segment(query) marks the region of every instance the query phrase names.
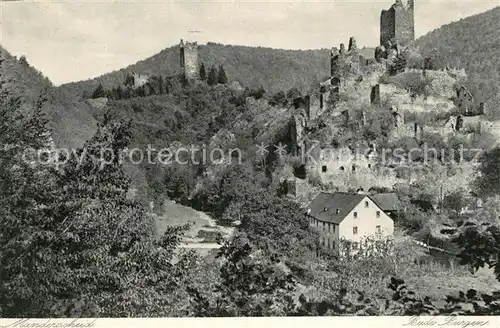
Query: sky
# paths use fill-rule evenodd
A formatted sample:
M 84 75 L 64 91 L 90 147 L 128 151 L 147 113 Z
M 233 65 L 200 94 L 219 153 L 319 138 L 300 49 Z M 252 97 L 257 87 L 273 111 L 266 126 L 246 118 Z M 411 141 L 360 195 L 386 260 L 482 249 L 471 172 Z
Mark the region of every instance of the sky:
M 213 42 L 227 44 L 292 49 L 307 49 L 330 48 L 348 42 L 350 35 L 356 38 L 358 47 L 373 47 L 378 45 L 380 11 L 391 6 L 395 0 L 277 0 L 269 1 L 209 0 L 187 1 L 151 0 L 141 1 L 119 0 L 66 0 L 46 1 L 0 1 L 0 44 L 12 54 L 18 56 L 25 55 L 31 65 L 37 68 L 56 85 L 91 78 L 122 68 L 153 55 L 166 48 L 176 44 L 182 39 L 200 43 Z M 500 0 L 415 0 L 415 14 L 416 36 L 421 36 L 445 24 L 486 11 L 500 5 Z

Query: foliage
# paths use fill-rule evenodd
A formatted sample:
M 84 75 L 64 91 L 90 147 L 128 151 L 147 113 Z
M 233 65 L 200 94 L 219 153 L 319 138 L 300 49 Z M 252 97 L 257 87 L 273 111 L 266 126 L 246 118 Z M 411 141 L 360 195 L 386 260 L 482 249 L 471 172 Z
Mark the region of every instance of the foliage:
M 480 175 L 476 180 L 474 184 L 477 194 L 483 196 L 487 196 L 500 195 L 500 147 L 497 147 L 487 152 L 483 152 L 479 160 L 478 172 Z
M 422 95 L 427 96 L 428 92 L 427 88 L 429 87 L 431 82 L 429 78 L 416 71 L 402 72 L 398 71 L 398 73 L 392 74 L 394 76 L 382 76 L 382 83 L 390 83 L 395 85 L 399 88 L 407 90 L 411 96 L 418 96 Z
M 127 316 L 165 315 L 174 308 L 168 295 L 174 293 L 185 274 L 170 263 L 184 227 L 168 229 L 159 242 L 155 238 L 153 223 L 141 205 L 125 198 L 130 182 L 124 174 L 117 156 L 111 161 L 102 162 L 103 148 L 119 153 L 127 144 L 130 137 L 127 124 L 112 124 L 101 127 L 96 135 L 81 149 L 67 156 L 46 152 L 54 162 L 25 161 L 21 155 L 26 150 L 41 150 L 47 148 L 47 135 L 46 122 L 38 106 L 33 115 L 25 119 L 19 113 L 20 103 L 2 94 L 1 114 L 3 123 L 11 128 L 1 130 L 0 138 L 7 147 L 3 148 L 0 157 L 3 166 L 1 178 L 0 208 L 2 219 L 0 223 L 0 308 L 6 317 Z
M 206 69 L 204 64 L 203 62 L 200 66 L 200 80 L 205 81 L 206 81 L 207 77 Z
M 278 92 L 272 95 L 269 101 L 269 104 L 272 106 L 279 106 L 286 107 L 288 103 L 288 101 L 287 96 L 286 96 L 284 91 L 278 91 Z
M 221 282 L 214 289 L 211 299 L 202 296 L 198 290 L 192 289 L 191 292 L 193 296 L 196 316 L 276 316 L 285 315 L 290 312 L 293 307 L 293 301 L 291 294 L 295 288 L 295 281 L 290 273 L 279 260 L 267 257 L 253 248 L 251 243 L 242 235 L 229 242 L 225 242 L 218 255 L 223 261 L 220 270 Z
M 458 190 L 446 195 L 443 200 L 443 207 L 449 209 L 454 210 L 458 215 L 464 206 L 465 208 L 466 202 L 466 198 L 465 191 L 463 190 Z
M 497 63 L 499 38 L 498 31 L 500 27 L 500 8 L 497 7 L 491 10 L 443 26 L 418 39 L 415 43 L 424 57 L 430 58 L 433 62 L 432 66 L 441 69 L 447 65 L 452 68 L 465 68 L 468 78 L 468 89 L 473 91 L 477 101 L 487 101 L 499 93 L 500 85 L 499 81 L 500 67 Z
M 407 66 L 407 61 L 406 56 L 403 55 L 405 54 L 398 54 L 390 67 L 389 71 L 390 75 L 396 75 L 400 73 L 404 72 Z
M 97 88 L 96 88 L 92 94 L 92 98 L 94 99 L 98 98 L 105 97 L 105 92 L 103 87 L 102 84 L 99 84 Z
M 304 93 L 314 81 L 323 81 L 328 79 L 330 62 L 330 49 L 306 50 L 289 50 L 217 44 L 212 43 L 205 45 L 200 45 L 198 50 L 200 62 L 204 64 L 208 75 L 211 65 L 223 65 L 225 71 L 232 81 L 238 81 L 243 87 L 256 88 L 262 86 L 270 92 L 274 93 L 280 90 L 287 90 L 292 87 L 296 87 Z M 86 91 L 90 94 L 101 82 L 105 89 L 111 89 L 123 82 L 127 74 L 137 73 L 142 74 L 154 74 L 164 76 L 170 75 L 179 69 L 179 46 L 171 46 L 152 56 L 120 70 L 108 73 L 94 79 L 66 84 L 58 88 L 70 94 L 80 96 Z M 372 54 L 372 49 L 365 49 L 368 56 Z
M 219 68 L 218 72 L 217 83 L 222 84 L 227 84 L 228 82 L 228 78 L 224 69 L 222 65 L 220 65 Z
M 216 70 L 215 66 L 212 66 L 209 71 L 208 75 L 207 80 L 208 85 L 211 86 L 216 85 L 218 82 L 217 70 Z

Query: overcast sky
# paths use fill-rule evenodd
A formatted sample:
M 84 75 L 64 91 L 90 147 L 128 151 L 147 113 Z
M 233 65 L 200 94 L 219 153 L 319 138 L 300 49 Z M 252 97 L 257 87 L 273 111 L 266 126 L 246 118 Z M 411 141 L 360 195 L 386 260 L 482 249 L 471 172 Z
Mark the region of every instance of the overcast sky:
M 162 0 L 136 1 L 120 0 L 108 1 L 70 0 L 64 1 L 1 1 L 0 43 L 15 56 L 26 55 L 29 62 L 51 79 L 55 85 L 95 77 L 107 72 L 121 68 L 155 54 L 161 50 L 178 43 L 180 39 L 195 40 L 202 44 L 211 41 L 226 44 L 295 49 L 331 48 L 343 42 L 347 43 L 350 36 L 356 36 L 358 47 L 378 45 L 379 36 L 379 18 L 381 9 L 388 9 L 394 0 L 328 0 L 218 1 L 214 0 L 192 1 L 176 1 Z M 500 4 L 500 0 L 416 0 L 416 33 L 418 37 L 444 24 L 491 9 Z M 201 31 L 194 34 L 188 31 Z

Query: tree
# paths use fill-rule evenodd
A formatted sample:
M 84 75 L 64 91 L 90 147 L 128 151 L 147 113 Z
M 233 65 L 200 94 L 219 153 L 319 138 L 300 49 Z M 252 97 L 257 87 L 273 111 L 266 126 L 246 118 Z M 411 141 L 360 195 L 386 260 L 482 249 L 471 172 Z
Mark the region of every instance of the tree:
M 221 84 L 227 84 L 228 80 L 228 79 L 226 75 L 225 71 L 222 65 L 219 66 L 218 77 L 218 83 Z
M 292 312 L 294 307 L 293 295 L 296 285 L 292 275 L 282 262 L 265 256 L 262 252 L 255 248 L 244 235 L 235 237 L 232 241 L 225 242 L 217 256 L 224 259 L 220 272 L 221 282 L 216 285 L 209 298 L 197 289 L 190 290 L 193 299 L 195 316 L 282 316 Z
M 443 200 L 443 207 L 455 211 L 457 215 L 458 215 L 464 206 L 466 205 L 465 192 L 464 190 L 457 190 L 445 196 Z
M 207 77 L 206 71 L 204 63 L 202 63 L 200 67 L 200 78 L 202 81 L 206 81 Z
M 133 75 L 129 74 L 127 74 L 125 78 L 124 85 L 128 87 L 133 87 L 135 83 L 135 79 Z
M 286 106 L 287 104 L 287 98 L 284 92 L 285 91 L 279 91 L 272 96 L 269 102 L 270 105 L 275 106 Z
M 25 55 L 22 55 L 19 60 L 19 61 L 22 65 L 29 66 L 28 62 Z
M 485 153 L 480 157 L 478 171 L 480 175 L 479 176 L 474 183 L 477 194 L 484 197 L 492 196 L 496 195 L 500 195 L 500 147 L 496 147 L 490 151 Z
M 100 127 L 96 135 L 75 153 L 63 156 L 48 152 L 53 161 L 43 164 L 35 160 L 27 160 L 22 156 L 26 150 L 45 150 L 48 146 L 48 132 L 39 101 L 33 115 L 26 117 L 20 115 L 21 102 L 1 94 L 0 118 L 6 126 L 0 132 L 0 140 L 3 146 L 0 150 L 0 217 L 0 309 L 5 317 L 71 317 L 171 315 L 177 301 L 167 295 L 177 293 L 186 271 L 171 264 L 173 253 L 179 242 L 184 227 L 169 229 L 160 241 L 156 239 L 154 225 L 141 205 L 126 198 L 130 184 L 116 155 L 129 143 L 129 124 L 113 123 Z
M 102 85 L 103 84 L 99 84 L 97 88 L 94 91 L 92 95 L 93 100 L 94 99 L 99 98 L 107 96 L 106 95 L 105 91 Z
M 302 95 L 299 89 L 295 87 L 294 87 L 290 89 L 289 89 L 286 94 L 287 99 L 291 102 L 295 99 L 301 97 Z
M 407 60 L 404 54 L 398 54 L 394 60 L 394 61 L 390 68 L 390 75 L 395 75 L 405 71 L 405 70 L 407 66 Z
M 215 67 L 213 66 L 212 66 L 209 72 L 207 80 L 208 85 L 212 86 L 217 84 L 217 72 Z

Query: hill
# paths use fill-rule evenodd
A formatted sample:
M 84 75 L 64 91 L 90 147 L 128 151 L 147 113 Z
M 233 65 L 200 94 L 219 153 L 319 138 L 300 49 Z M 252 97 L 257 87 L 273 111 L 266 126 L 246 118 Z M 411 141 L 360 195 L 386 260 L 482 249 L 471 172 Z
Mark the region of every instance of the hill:
M 216 44 L 217 43 L 209 43 L 199 46 L 199 61 L 207 67 L 223 65 L 230 81 L 238 81 L 242 86 L 255 87 L 263 86 L 267 90 L 273 92 L 281 90 L 288 90 L 293 87 L 306 91 L 313 83 L 322 81 L 328 78 L 330 69 L 330 49 L 308 50 L 287 50 L 267 48 Z M 85 92 L 90 93 L 101 83 L 106 89 L 123 83 L 127 74 L 135 73 L 140 74 L 151 74 L 164 76 L 173 75 L 180 72 L 179 53 L 179 45 L 165 49 L 156 55 L 119 70 L 106 74 L 94 79 L 66 84 L 58 87 L 81 97 Z M 368 57 L 373 57 L 373 49 L 365 48 L 360 51 Z
M 71 94 L 64 90 L 55 88 L 50 81 L 34 68 L 30 66 L 26 58 L 22 57 L 18 59 L 10 54 L 8 51 L 0 46 L 0 57 L 3 62 L 0 71 L 0 78 L 6 83 L 1 87 L 8 89 L 13 96 L 22 98 L 26 112 L 29 113 L 38 100 L 42 97 L 46 98 L 43 108 L 50 123 L 50 127 L 53 132 L 53 140 L 58 147 L 64 147 L 71 148 L 81 146 L 83 142 L 92 136 L 96 130 L 97 122 L 92 115 L 92 107 L 86 103 L 78 100 Z
M 448 63 L 451 67 L 464 68 L 469 78 L 469 88 L 475 95 L 478 101 L 487 100 L 500 93 L 500 32 L 500 6 L 491 10 L 443 26 L 418 39 L 416 43 L 423 56 L 439 56 L 439 62 Z

